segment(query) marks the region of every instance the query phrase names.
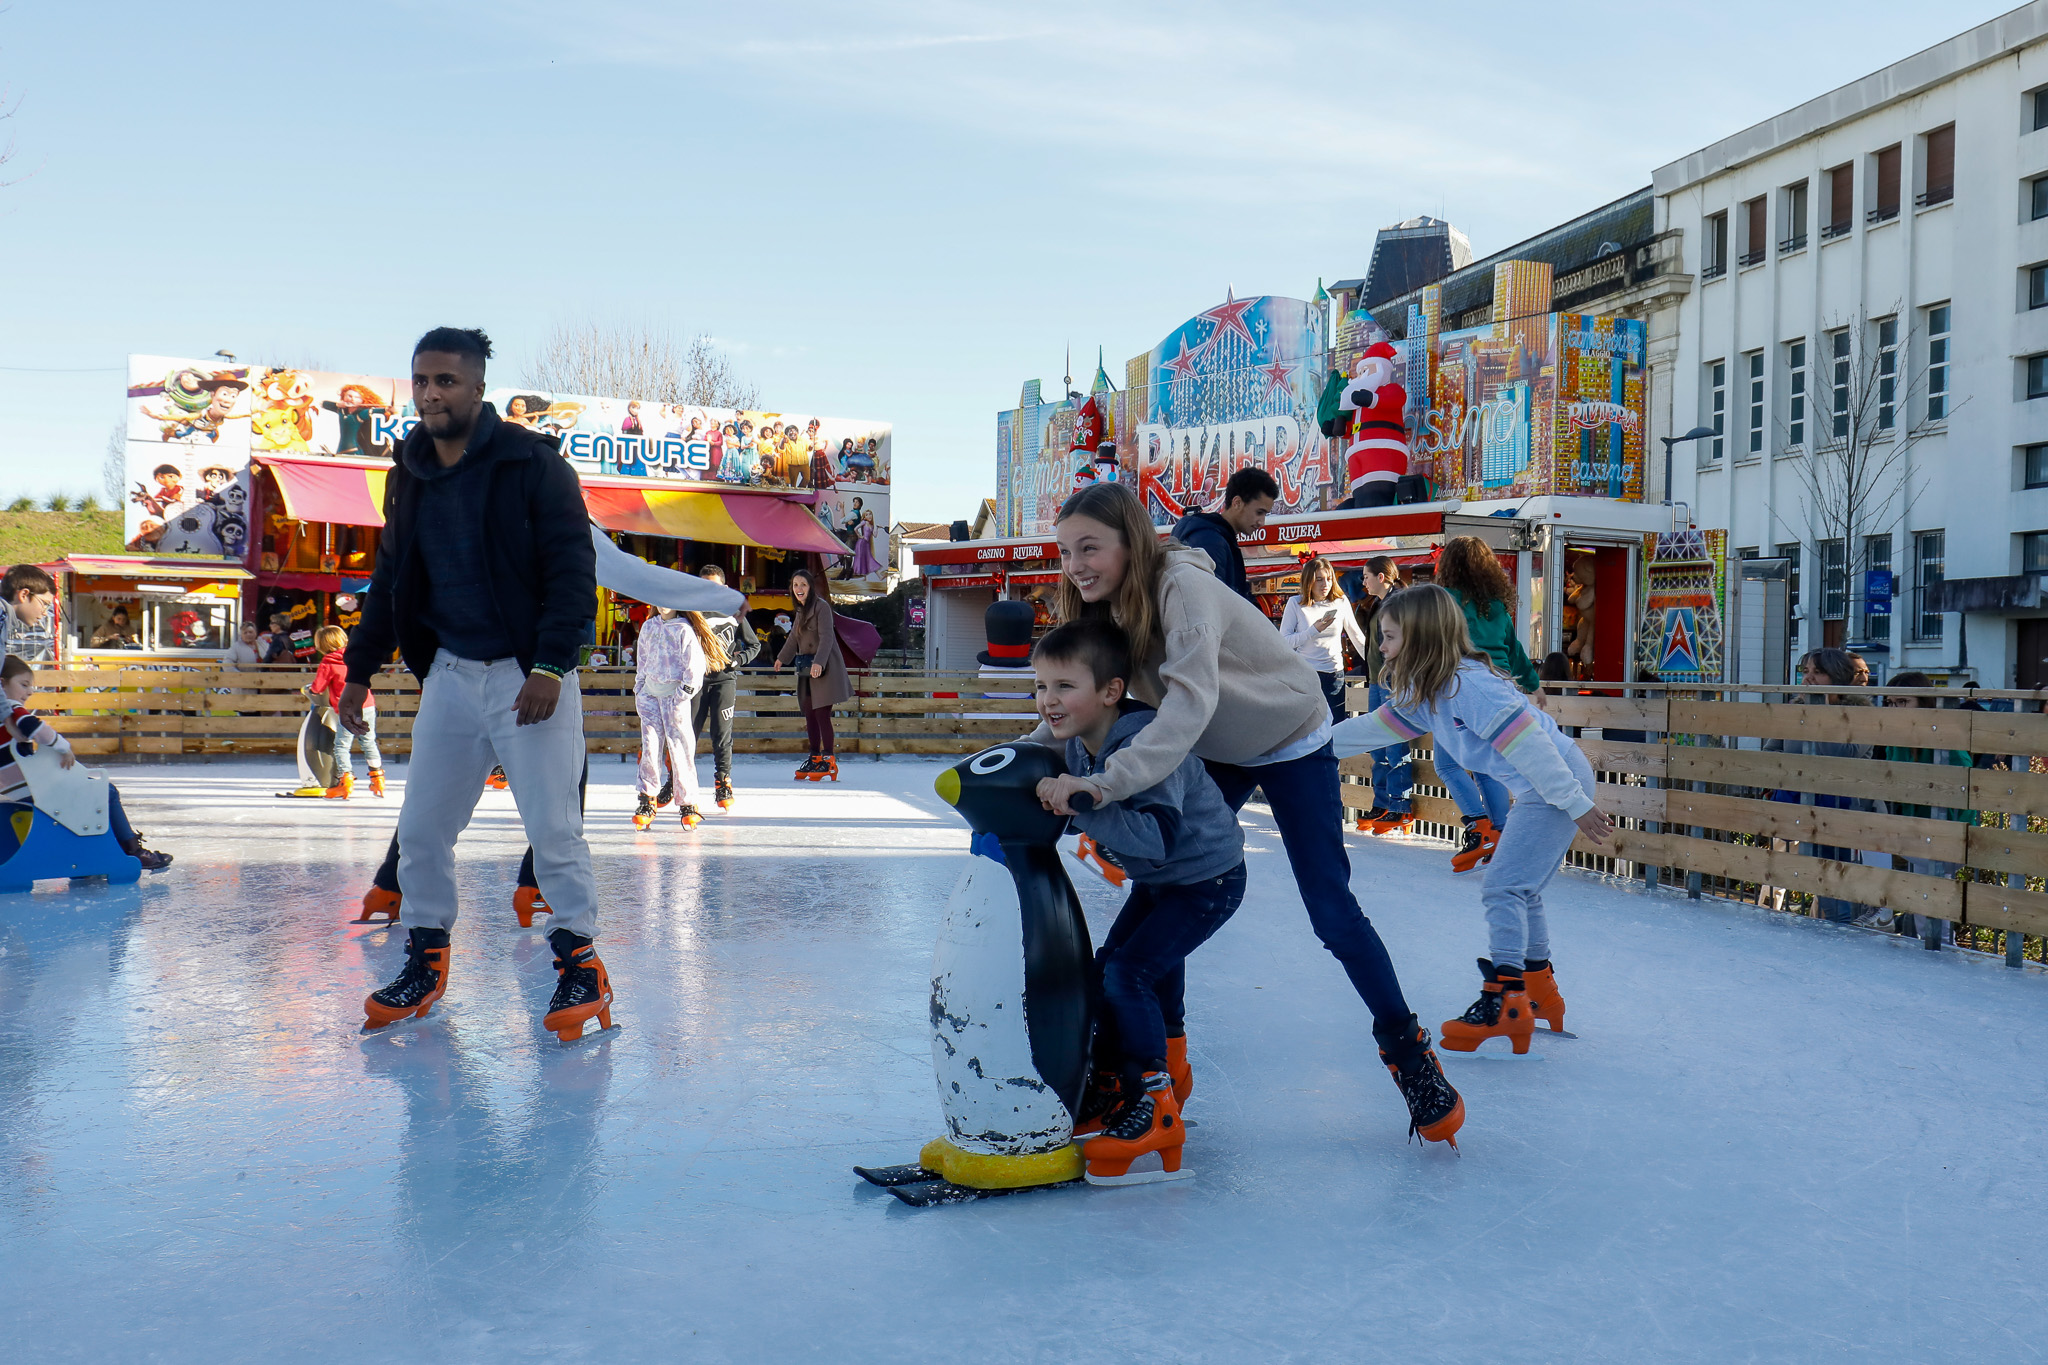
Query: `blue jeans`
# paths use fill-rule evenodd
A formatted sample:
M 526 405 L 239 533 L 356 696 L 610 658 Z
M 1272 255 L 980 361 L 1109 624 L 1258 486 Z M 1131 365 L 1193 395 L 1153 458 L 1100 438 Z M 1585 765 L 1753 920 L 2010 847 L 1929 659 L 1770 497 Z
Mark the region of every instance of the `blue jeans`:
M 110 828 L 116 839 L 119 847 L 125 852 L 132 852 L 138 842 L 132 826 L 126 815 L 118 790 L 110 782 L 108 790 L 108 808 Z
M 1345 703 L 1345 679 L 1343 674 L 1338 672 L 1325 672 L 1319 670 L 1317 675 L 1328 706 L 1333 724 L 1340 723 L 1349 718 Z
M 332 752 L 335 768 L 335 782 L 339 783 L 342 775 L 351 772 L 351 744 L 357 737 L 340 724 L 338 718 L 333 721 L 334 737 Z M 365 706 L 361 714 L 367 730 L 360 736 L 367 765 L 372 771 L 383 767 L 376 737 L 376 715 L 374 709 Z
M 1399 1030 L 1411 1014 L 1385 947 L 1351 891 L 1349 859 L 1343 842 L 1344 812 L 1333 745 L 1326 744 L 1314 753 L 1286 762 L 1250 767 L 1204 761 L 1231 809 L 1239 811 L 1256 788 L 1264 788 L 1300 893 L 1317 937 L 1338 960 L 1378 1024 Z
M 1511 795 L 1501 783 L 1487 775 L 1470 773 L 1448 757 L 1443 749 L 1438 747 L 1434 764 L 1440 784 L 1446 788 L 1462 816 L 1469 820 L 1484 815 L 1499 829 L 1504 826 L 1512 799 Z
M 1411 752 L 1406 742 L 1373 751 L 1371 777 L 1374 806 L 1398 814 L 1407 814 L 1412 808 L 1413 782 Z M 1369 709 L 1376 710 L 1391 699 L 1390 689 L 1379 684 L 1370 684 L 1368 692 Z
M 1219 877 L 1182 885 L 1136 884 L 1096 955 L 1101 1002 L 1095 1046 L 1097 1065 L 1121 1069 L 1133 1080 L 1144 1070 L 1164 1065 L 1168 1032 L 1180 1033 L 1184 1024 L 1185 959 L 1216 932 L 1240 906 L 1248 877 L 1242 861 Z

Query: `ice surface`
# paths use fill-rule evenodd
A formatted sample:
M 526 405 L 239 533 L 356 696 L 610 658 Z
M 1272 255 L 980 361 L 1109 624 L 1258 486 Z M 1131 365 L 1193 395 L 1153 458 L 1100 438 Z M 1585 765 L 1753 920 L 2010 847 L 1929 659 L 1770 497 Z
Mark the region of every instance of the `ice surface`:
M 790 784 L 791 763 L 741 760 L 739 808 L 685 835 L 670 812 L 644 835 L 631 830 L 631 767 L 595 765 L 590 813 L 621 1032 L 564 1050 L 538 1024 L 553 978 L 542 929 L 519 931 L 508 907 L 521 841 L 509 794 L 486 794 L 466 842 L 451 991 L 430 1021 L 360 1036 L 360 996 L 395 972 L 400 932 L 349 924 L 400 803 L 274 800 L 290 773 L 274 764 L 119 769 L 134 820 L 179 863 L 134 889 L 60 885 L 0 900 L 0 1276 L 8 1294 L 5 1358 L 38 1360 L 1345 1361 L 2031 1360 L 2040 1357 L 2046 979 L 1901 940 L 1565 875 L 1552 897 L 1556 960 L 1578 1042 L 1537 1040 L 1545 1065 L 1449 1064 L 1469 1103 L 1462 1155 L 1404 1144 L 1406 1113 L 1372 1053 L 1365 1011 L 1310 932 L 1269 823 L 1250 813 L 1248 903 L 1191 965 L 1192 1181 L 1124 1189 L 1069 1189 L 928 1211 L 908 1209 L 850 1169 L 906 1162 L 940 1129 L 925 1021 L 931 939 L 966 846 L 965 829 L 930 791 L 938 763 L 845 763 L 839 785 Z M 1442 847 L 1354 843 L 1355 883 L 1432 1028 L 1476 994 L 1479 879 L 1451 879 Z M 1077 877 L 1099 936 L 1116 896 Z

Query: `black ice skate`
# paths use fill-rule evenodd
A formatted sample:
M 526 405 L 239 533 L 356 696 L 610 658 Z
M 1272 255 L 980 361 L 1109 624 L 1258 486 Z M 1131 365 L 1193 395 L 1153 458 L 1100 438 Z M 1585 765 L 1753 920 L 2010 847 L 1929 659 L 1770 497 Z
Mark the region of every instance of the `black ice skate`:
M 656 813 L 653 803 L 645 793 L 641 793 L 638 798 L 638 803 L 632 819 L 637 828 L 644 830 L 651 826 Z
M 673 800 L 674 787 L 673 778 L 664 779 L 664 781 L 653 802 L 657 808 L 666 808 Z
M 397 978 L 388 985 L 370 994 L 365 1001 L 366 1029 L 379 1029 L 406 1017 L 425 1017 L 445 991 L 448 976 L 449 934 L 447 930 L 415 927 L 408 932 L 406 964 Z
M 567 1043 L 582 1036 L 586 1021 L 596 1016 L 601 1030 L 613 1028 L 610 1011 L 613 996 L 607 970 L 596 953 L 592 941 L 562 928 L 549 933 L 549 941 L 554 950 L 558 980 L 543 1025 Z
M 1431 1047 L 1430 1035 L 1411 1014 L 1403 1021 L 1390 1027 L 1375 1022 L 1373 1032 L 1380 1045 L 1380 1058 L 1387 1067 L 1408 1106 L 1411 1117 L 1410 1136 L 1419 1135 L 1427 1141 L 1446 1141 L 1456 1148 L 1455 1135 L 1465 1119 L 1462 1098 L 1446 1079 Z

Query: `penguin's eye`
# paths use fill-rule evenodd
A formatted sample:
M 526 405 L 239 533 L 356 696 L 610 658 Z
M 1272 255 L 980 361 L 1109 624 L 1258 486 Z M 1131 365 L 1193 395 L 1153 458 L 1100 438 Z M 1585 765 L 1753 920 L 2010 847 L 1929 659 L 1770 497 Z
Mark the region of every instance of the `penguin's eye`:
M 1017 752 L 1012 748 L 1004 747 L 980 754 L 969 763 L 970 771 L 977 775 L 986 775 L 1000 770 L 1014 760 Z

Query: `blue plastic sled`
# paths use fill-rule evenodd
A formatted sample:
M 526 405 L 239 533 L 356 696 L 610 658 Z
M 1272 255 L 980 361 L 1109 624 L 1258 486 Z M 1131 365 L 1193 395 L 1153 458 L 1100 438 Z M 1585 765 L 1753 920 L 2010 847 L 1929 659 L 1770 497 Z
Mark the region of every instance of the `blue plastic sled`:
M 111 832 L 82 836 L 53 821 L 44 811 L 23 803 L 0 803 L 0 893 L 31 891 L 34 880 L 104 876 L 113 884 L 135 883 L 140 878 L 140 860 L 123 852 Z

